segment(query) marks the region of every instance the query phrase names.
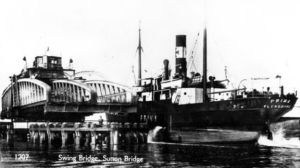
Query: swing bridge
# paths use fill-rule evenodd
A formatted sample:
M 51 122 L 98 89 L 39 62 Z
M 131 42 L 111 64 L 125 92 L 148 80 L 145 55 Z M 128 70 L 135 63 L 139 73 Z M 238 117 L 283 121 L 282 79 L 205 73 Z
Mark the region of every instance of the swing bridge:
M 112 114 L 125 113 L 137 113 L 136 104 L 136 96 L 132 89 L 120 84 L 105 80 L 72 80 L 64 79 L 54 80 L 50 85 L 40 80 L 28 78 L 24 78 L 22 79 L 16 80 L 9 85 L 4 91 L 2 97 L 2 109 L 1 118 L 10 118 L 35 121 L 82 121 L 85 116 L 103 112 Z

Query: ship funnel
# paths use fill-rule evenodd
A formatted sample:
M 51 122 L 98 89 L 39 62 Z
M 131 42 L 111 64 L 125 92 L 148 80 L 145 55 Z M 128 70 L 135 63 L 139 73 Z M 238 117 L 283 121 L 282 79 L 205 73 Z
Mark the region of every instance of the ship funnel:
M 164 67 L 163 80 L 169 80 L 169 60 L 166 59 L 163 61 Z
M 284 87 L 282 86 L 280 86 L 280 95 L 281 97 L 284 96 Z
M 186 35 L 177 35 L 176 38 L 176 47 L 186 47 Z
M 177 35 L 176 38 L 175 59 L 176 57 L 175 66 L 175 76 L 182 78 L 187 76 L 187 71 L 186 64 L 187 64 L 185 56 L 186 56 L 186 35 Z

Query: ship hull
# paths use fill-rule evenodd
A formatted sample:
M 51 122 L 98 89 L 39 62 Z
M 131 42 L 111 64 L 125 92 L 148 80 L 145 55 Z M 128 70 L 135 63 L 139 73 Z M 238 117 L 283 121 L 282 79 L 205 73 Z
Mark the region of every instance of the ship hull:
M 261 133 L 260 131 L 252 131 L 232 129 L 196 129 L 192 128 L 178 129 L 167 130 L 166 128 L 160 126 L 156 126 L 155 128 L 149 131 L 149 142 L 169 142 L 189 144 L 212 143 L 216 144 L 217 143 L 227 143 L 225 144 L 232 143 L 234 144 L 239 143 L 256 143 Z
M 147 123 L 154 128 L 157 126 L 161 126 L 167 130 L 166 136 L 169 141 L 175 141 L 187 143 L 225 143 L 256 142 L 261 132 L 265 131 L 270 123 L 275 122 L 283 115 L 292 109 L 297 99 L 296 97 L 284 98 L 280 98 L 248 98 L 237 100 L 231 100 L 205 103 L 178 105 L 180 104 L 174 104 L 169 101 L 149 102 L 141 102 L 139 105 L 139 111 Z
M 144 116 L 146 122 L 155 124 L 164 125 L 173 128 L 193 127 L 196 128 L 212 128 L 210 127 L 219 128 L 237 128 L 240 130 L 252 130 L 257 131 L 260 127 L 270 123 L 275 122 L 282 116 L 292 109 L 297 99 L 295 98 L 278 98 L 274 99 L 266 98 L 254 98 L 248 99 L 235 100 L 230 100 L 214 102 L 193 104 L 186 104 L 184 105 L 174 104 L 169 101 L 147 102 L 139 102 L 138 109 L 139 113 Z
M 200 143 L 253 143 L 257 141 L 259 137 L 260 133 L 261 132 L 255 131 L 247 131 L 243 130 L 243 131 L 239 130 L 221 129 L 200 129 L 196 130 L 185 131 L 179 130 L 174 130 L 170 131 L 170 141 L 185 143 L 195 144 Z

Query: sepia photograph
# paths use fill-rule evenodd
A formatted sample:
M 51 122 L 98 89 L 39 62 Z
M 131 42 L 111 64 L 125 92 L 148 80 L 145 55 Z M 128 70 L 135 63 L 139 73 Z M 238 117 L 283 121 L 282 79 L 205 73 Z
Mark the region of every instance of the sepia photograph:
M 300 105 L 298 101 L 298 92 L 300 88 L 300 46 L 300 1 L 293 0 L 150 0 L 4 0 L 0 2 L 0 150 L 0 168 L 13 167 L 85 167 L 89 168 L 124 167 L 196 167 L 218 168 L 229 167 L 300 167 Z

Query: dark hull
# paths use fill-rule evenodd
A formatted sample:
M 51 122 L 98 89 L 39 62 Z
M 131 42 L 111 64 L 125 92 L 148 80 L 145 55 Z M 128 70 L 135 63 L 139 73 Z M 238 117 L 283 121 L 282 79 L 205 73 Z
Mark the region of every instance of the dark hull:
M 267 129 L 270 123 L 278 121 L 280 117 L 287 113 L 293 108 L 297 98 L 293 96 L 290 97 L 272 98 L 261 97 L 257 98 L 248 98 L 204 103 L 180 105 L 171 103 L 171 100 L 160 101 L 138 102 L 138 113 L 134 113 L 121 116 L 119 115 L 108 115 L 108 120 L 111 122 L 147 123 L 151 130 L 154 131 L 157 126 L 161 126 L 162 130 L 158 134 L 162 137 L 153 141 L 164 141 L 190 143 L 241 143 L 256 142 L 262 132 Z
M 145 115 L 157 115 L 148 121 L 154 125 L 160 125 L 168 127 L 170 129 L 188 130 L 202 128 L 214 128 L 256 131 L 261 131 L 265 126 L 267 124 L 277 121 L 282 116 L 292 109 L 297 99 L 294 97 L 290 97 L 286 98 L 250 98 L 203 103 L 181 105 L 173 104 L 169 101 L 149 102 L 141 102 L 139 105 L 140 114 Z
M 260 133 L 261 132 L 255 131 L 244 131 L 246 130 L 240 131 L 236 130 L 224 129 L 199 129 L 197 130 L 184 131 L 182 130 L 171 130 L 170 133 L 169 140 L 175 142 L 180 142 L 193 144 L 202 143 L 227 143 L 225 144 L 232 143 L 254 143 L 258 140 Z

